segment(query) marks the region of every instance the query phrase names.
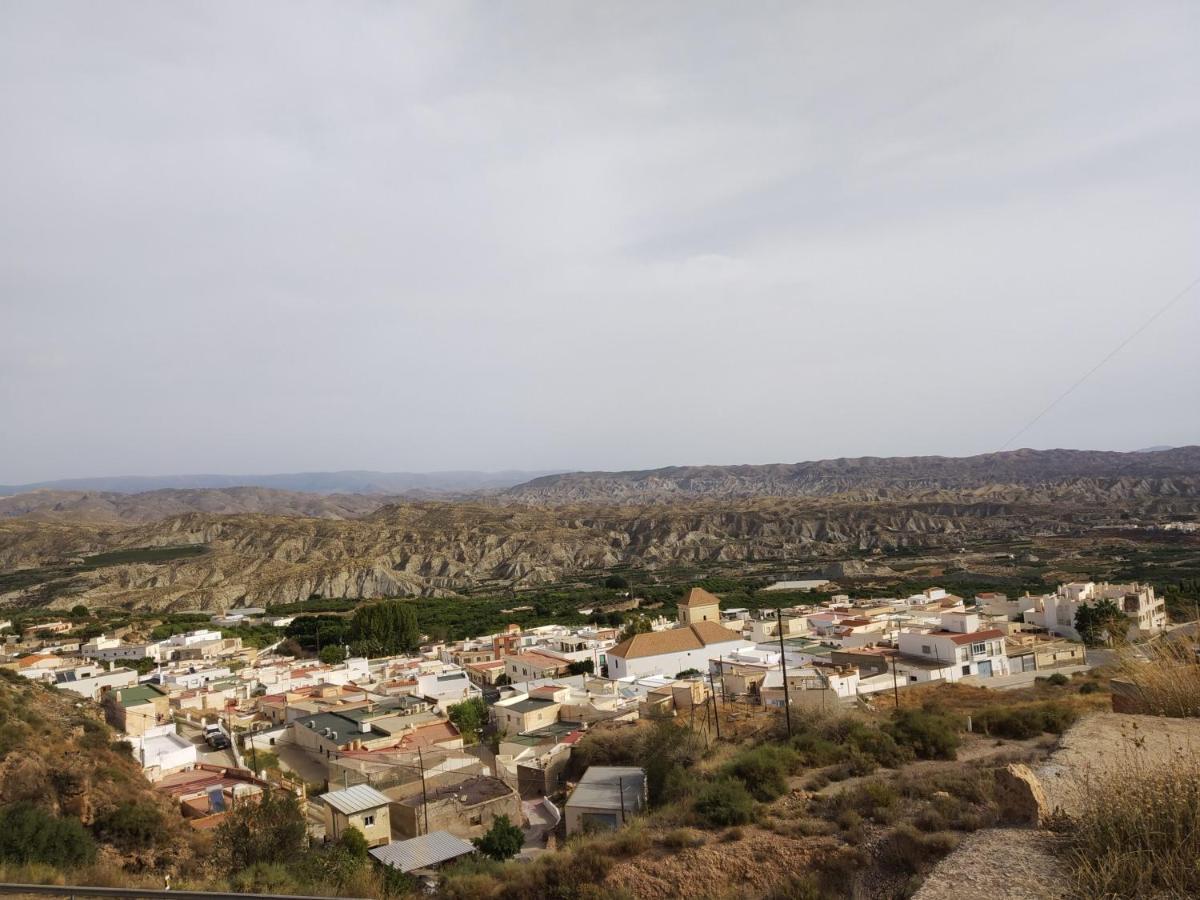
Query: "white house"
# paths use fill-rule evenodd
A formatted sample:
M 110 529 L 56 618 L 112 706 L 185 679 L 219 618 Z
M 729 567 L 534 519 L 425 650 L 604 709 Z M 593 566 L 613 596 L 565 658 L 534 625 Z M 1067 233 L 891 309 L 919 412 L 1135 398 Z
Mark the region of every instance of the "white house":
M 708 672 L 711 662 L 722 656 L 754 648 L 754 643 L 710 620 L 661 631 L 634 635 L 611 648 L 607 653 L 610 677 L 616 679 L 634 676 L 661 674 L 671 676 L 690 669 Z
M 443 671 L 420 675 L 417 679 L 417 688 L 415 693 L 435 701 L 440 709 L 445 710 L 451 705 L 482 696 L 480 688 L 473 683 L 464 669 L 453 667 L 446 667 Z
M 901 656 L 932 663 L 951 681 L 956 681 L 964 675 L 973 675 L 984 678 L 1009 674 L 1004 631 L 999 629 L 980 630 L 980 617 L 975 613 L 949 612 L 941 615 L 941 628 L 929 631 L 906 631 L 899 635 L 898 646 Z
M 1153 586 L 1136 583 L 1120 584 L 1081 582 L 1060 585 L 1054 593 L 1035 598 L 1032 607 L 1022 613 L 1025 623 L 1044 628 L 1049 632 L 1075 640 L 1081 639 L 1075 627 L 1076 615 L 1081 607 L 1094 605 L 1104 601 L 1113 601 L 1129 620 L 1126 637 L 1131 640 L 1141 636 L 1158 634 L 1166 624 L 1165 601 L 1157 596 Z
M 197 746 L 177 733 L 174 723 L 148 728 L 143 735 L 125 738 L 131 743 L 135 757 L 141 762 L 143 768 L 151 779 L 155 780 L 171 772 L 195 766 L 198 760 Z

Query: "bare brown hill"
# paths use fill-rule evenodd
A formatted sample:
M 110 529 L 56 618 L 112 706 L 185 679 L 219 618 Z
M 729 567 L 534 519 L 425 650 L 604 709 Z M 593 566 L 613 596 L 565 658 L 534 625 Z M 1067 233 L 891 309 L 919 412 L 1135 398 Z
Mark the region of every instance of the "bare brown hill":
M 323 494 L 285 491 L 256 487 L 232 487 L 217 489 L 165 489 L 136 493 L 40 490 L 9 496 L 0 496 L 0 518 L 30 518 L 51 521 L 105 524 L 139 524 L 194 512 L 221 515 L 252 513 L 336 519 L 355 518 L 367 514 L 396 499 L 388 496 L 361 494 Z
M 1065 450 L 1018 450 L 963 458 L 943 457 L 846 458 L 786 464 L 730 466 L 689 466 L 625 472 L 582 472 L 545 476 L 503 491 L 501 497 L 508 501 L 539 504 L 586 503 L 668 503 L 701 498 L 854 496 L 866 500 L 930 494 L 980 492 L 1037 500 L 1071 499 L 1094 500 L 1115 496 L 1197 496 L 1200 492 L 1200 446 L 1190 446 L 1158 451 L 1120 452 Z

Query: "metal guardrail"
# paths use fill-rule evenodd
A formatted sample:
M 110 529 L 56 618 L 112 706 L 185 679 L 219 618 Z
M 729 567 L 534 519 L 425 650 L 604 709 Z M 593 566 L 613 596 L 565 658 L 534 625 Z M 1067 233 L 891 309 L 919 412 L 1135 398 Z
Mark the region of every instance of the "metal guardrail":
M 143 898 L 163 898 L 167 900 L 245 900 L 250 897 L 256 900 L 333 900 L 333 898 L 315 896 L 229 893 L 197 891 L 121 888 L 90 886 L 53 885 L 0 883 L 0 894 L 24 894 L 71 898 L 78 897 L 99 897 L 122 898 L 126 900 L 139 900 Z

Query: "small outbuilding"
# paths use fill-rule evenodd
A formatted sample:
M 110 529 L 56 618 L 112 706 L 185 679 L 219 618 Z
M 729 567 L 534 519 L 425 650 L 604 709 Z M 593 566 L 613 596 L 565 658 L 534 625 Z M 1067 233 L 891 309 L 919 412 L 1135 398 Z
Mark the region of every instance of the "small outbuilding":
M 328 840 L 336 840 L 350 827 L 356 828 L 363 834 L 369 847 L 377 847 L 388 844 L 391 839 L 391 831 L 389 811 L 390 798 L 374 788 L 364 784 L 326 793 L 319 797 L 323 801 L 326 836 Z
M 641 812 L 646 806 L 646 786 L 645 769 L 638 767 L 617 767 L 593 766 L 588 768 L 565 803 L 566 833 L 570 835 L 591 828 L 619 828 L 631 817 Z
M 395 841 L 369 851 L 372 857 L 381 864 L 394 868 L 403 873 L 411 873 L 434 869 L 446 863 L 476 852 L 474 845 L 445 831 L 433 831 L 428 834 L 401 841 Z

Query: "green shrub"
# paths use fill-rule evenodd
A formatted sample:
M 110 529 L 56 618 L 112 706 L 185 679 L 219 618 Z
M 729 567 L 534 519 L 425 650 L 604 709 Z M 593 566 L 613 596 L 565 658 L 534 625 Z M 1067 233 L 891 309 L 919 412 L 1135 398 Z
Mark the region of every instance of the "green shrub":
M 816 767 L 831 765 L 840 762 L 845 754 L 845 749 L 832 741 L 815 733 L 809 732 L 804 732 L 793 737 L 792 742 L 793 747 L 799 755 L 802 765 Z
M 338 838 L 337 844 L 339 849 L 352 859 L 367 860 L 369 853 L 369 846 L 364 835 L 358 828 L 351 826 L 345 829 Z
M 1017 740 L 1033 738 L 1045 732 L 1061 734 L 1077 720 L 1079 714 L 1072 706 L 1052 701 L 1024 706 L 994 707 L 982 710 L 976 715 L 976 721 L 981 729 L 987 734 Z
M 896 827 L 884 837 L 877 849 L 877 857 L 883 865 L 902 872 L 919 873 L 926 871 L 938 860 L 949 853 L 957 846 L 958 836 L 949 832 L 923 833 L 911 825 L 904 824 Z
M 957 721 L 950 715 L 929 709 L 901 709 L 894 712 L 892 721 L 887 725 L 887 731 L 899 746 L 907 748 L 918 758 L 952 760 L 956 758 L 960 737 Z
M 848 728 L 845 737 L 846 743 L 861 755 L 871 758 L 877 763 L 888 768 L 895 768 L 911 760 L 913 756 L 913 749 L 899 745 L 892 734 L 875 727 L 871 727 L 859 722 L 854 722 Z
M 761 801 L 769 801 L 777 798 L 787 791 L 787 776 L 799 766 L 799 756 L 795 751 L 787 747 L 771 744 L 764 744 L 742 752 L 726 766 L 726 773 L 740 780 L 755 798 Z
M 1063 686 L 1069 684 L 1070 679 L 1064 673 L 1054 673 L 1047 678 L 1047 683 L 1054 686 Z
M 127 850 L 142 849 L 149 848 L 162 841 L 168 836 L 163 816 L 159 809 L 151 803 L 138 803 L 124 802 L 97 820 L 95 830 L 101 839 Z
M 0 808 L 0 860 L 20 864 L 39 863 L 59 868 L 72 868 L 91 863 L 95 858 L 96 849 L 92 837 L 78 820 L 56 817 L 29 803 L 18 803 Z
M 1100 686 L 1094 682 L 1086 682 L 1080 686 L 1079 693 L 1082 694 L 1090 694 L 1100 691 Z
M 725 777 L 708 782 L 698 791 L 693 804 L 694 811 L 705 824 L 714 827 L 723 827 L 748 824 L 754 819 L 754 800 L 741 781 Z
M 501 861 L 511 858 L 521 851 L 524 841 L 523 831 L 513 824 L 507 815 L 501 815 L 494 819 L 488 832 L 472 841 L 481 853 L 494 860 Z

